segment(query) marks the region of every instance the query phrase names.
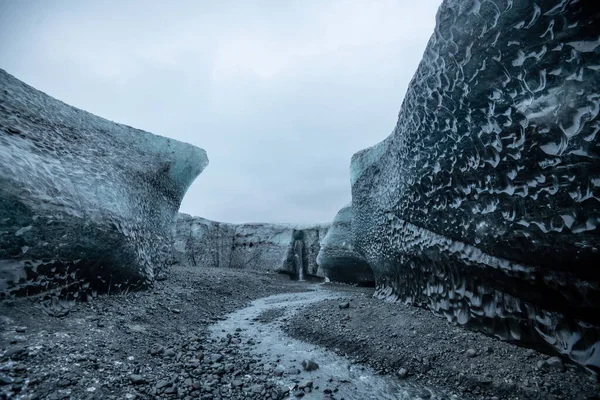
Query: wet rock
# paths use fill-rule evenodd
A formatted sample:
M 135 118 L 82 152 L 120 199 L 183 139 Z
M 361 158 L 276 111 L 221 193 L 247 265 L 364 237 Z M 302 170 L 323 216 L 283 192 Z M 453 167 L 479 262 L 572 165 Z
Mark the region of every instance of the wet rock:
M 554 356 L 555 357 L 551 357 L 546 360 L 541 362 L 541 366 L 539 363 L 538 366 L 540 366 L 542 370 L 543 369 L 550 369 L 558 371 L 563 371 L 566 369 L 564 364 L 561 358 Z
M 168 380 L 159 380 L 161 381 L 157 382 L 156 387 L 158 389 L 162 389 L 166 387 L 172 386 L 172 382 L 171 382 Z
M 129 378 L 132 383 L 137 385 L 146 383 L 146 381 L 141 375 L 137 374 L 131 374 Z
M 264 389 L 264 385 L 258 384 L 256 384 L 251 387 L 251 391 L 254 393 L 260 394 Z
M 24 357 L 26 353 L 24 347 L 20 346 L 15 346 L 7 349 L 3 356 L 3 358 L 8 359 L 18 360 Z
M 165 352 L 165 348 L 161 345 L 154 345 L 150 350 L 150 354 L 153 356 L 159 355 L 164 353 Z
M 164 357 L 169 357 L 167 358 L 173 357 L 177 354 L 173 348 L 169 348 L 164 351 Z
M 312 360 L 304 360 L 301 365 L 305 371 L 314 371 L 318 369 L 319 369 L 319 365 L 315 362 Z
M 469 358 L 473 358 L 477 356 L 477 352 L 476 350 L 471 348 L 472 349 L 468 349 L 465 351 L 465 355 Z

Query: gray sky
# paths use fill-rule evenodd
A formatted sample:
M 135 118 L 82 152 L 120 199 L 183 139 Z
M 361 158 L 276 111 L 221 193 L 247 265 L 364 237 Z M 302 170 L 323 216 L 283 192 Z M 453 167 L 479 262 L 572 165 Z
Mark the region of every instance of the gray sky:
M 415 70 L 434 27 L 436 10 L 442 0 L 318 0 L 158 1 L 0 0 L 0 66 L 21 80 L 65 102 L 111 120 L 196 145 L 206 150 L 211 163 L 189 189 L 181 207 L 183 212 L 225 222 L 323 222 L 331 220 L 340 207 L 350 201 L 349 162 L 353 153 L 380 141 L 391 133 L 408 83 Z

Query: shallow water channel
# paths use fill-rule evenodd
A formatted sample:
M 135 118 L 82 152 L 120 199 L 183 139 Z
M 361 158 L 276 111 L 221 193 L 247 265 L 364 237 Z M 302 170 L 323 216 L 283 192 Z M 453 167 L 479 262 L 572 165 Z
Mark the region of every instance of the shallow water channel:
M 253 301 L 250 306 L 228 315 L 226 319 L 217 323 L 210 328 L 213 338 L 220 339 L 239 332 L 244 343 L 255 342 L 247 349 L 254 355 L 260 355 L 263 361 L 277 362 L 279 370 L 286 371 L 280 376 L 272 376 L 273 381 L 290 388 L 290 398 L 295 398 L 296 388 L 311 381 L 314 388 L 313 392 L 305 393 L 302 399 L 324 399 L 323 389 L 337 390 L 333 395 L 338 399 L 387 399 L 391 400 L 406 399 L 446 399 L 450 397 L 436 393 L 430 388 L 416 386 L 392 376 L 380 375 L 368 367 L 352 363 L 347 359 L 324 348 L 293 339 L 283 333 L 281 326 L 282 320 L 288 318 L 303 307 L 322 300 L 340 298 L 340 293 L 330 291 L 320 286 L 315 286 L 313 291 L 275 295 Z M 305 360 L 313 360 L 320 367 L 314 371 L 303 371 L 301 363 Z M 261 322 L 259 317 L 267 314 L 271 315 L 268 322 Z

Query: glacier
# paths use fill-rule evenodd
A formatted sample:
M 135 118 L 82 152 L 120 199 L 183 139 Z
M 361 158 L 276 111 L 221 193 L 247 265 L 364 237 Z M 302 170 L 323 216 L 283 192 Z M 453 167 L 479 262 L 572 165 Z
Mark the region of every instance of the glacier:
M 352 218 L 352 204 L 348 204 L 337 213 L 327 233 L 320 243 L 320 249 L 316 261 L 325 277 L 334 282 L 351 283 L 357 283 L 363 285 L 372 285 L 374 281 L 373 274 L 369 265 L 365 258 L 355 251 L 352 242 L 352 232 L 351 228 Z
M 258 270 L 256 271 L 286 273 L 297 279 L 320 279 L 325 276 L 316 261 L 320 248 L 320 241 L 326 234 L 330 224 L 316 224 L 312 225 L 257 223 L 233 224 L 213 221 L 203 218 L 180 213 L 177 218 L 175 226 L 174 261 L 191 266 Z
M 595 372 L 600 372 L 600 145 L 597 134 L 600 129 L 600 25 L 597 10 L 590 2 L 555 0 L 538 1 L 522 0 L 445 0 L 438 11 L 435 29 L 404 98 L 395 128 L 386 140 L 353 156 L 351 166 L 353 216 L 351 225 L 353 249 L 366 259 L 374 272 L 378 297 L 426 307 L 460 324 L 478 329 L 503 339 L 559 353 Z
M 72 288 L 77 294 L 83 285 L 89 290 L 117 290 L 125 284 L 129 287 L 142 286 L 152 282 L 157 274 L 166 273 L 172 252 L 172 227 L 182 199 L 189 186 L 209 163 L 205 151 L 197 147 L 109 121 L 61 102 L 27 85 L 0 69 L 0 296 L 34 294 L 53 288 Z

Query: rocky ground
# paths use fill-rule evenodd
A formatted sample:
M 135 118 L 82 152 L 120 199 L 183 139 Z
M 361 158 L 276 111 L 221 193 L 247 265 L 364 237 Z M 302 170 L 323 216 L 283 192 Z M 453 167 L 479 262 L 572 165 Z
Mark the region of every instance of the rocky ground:
M 450 323 L 426 310 L 397 303 L 387 303 L 372 297 L 373 289 L 360 288 L 344 285 L 328 284 L 330 290 L 336 290 L 343 296 L 338 299 L 319 302 L 303 309 L 285 323 L 284 331 L 292 337 L 326 347 L 359 363 L 363 363 L 384 374 L 395 374 L 399 379 L 441 389 L 464 399 L 600 399 L 600 385 L 595 377 L 577 367 L 558 358 L 504 342 L 477 332 L 467 330 Z
M 231 398 L 245 399 L 260 398 L 282 398 L 284 391 L 267 381 L 268 376 L 261 361 L 240 353 L 242 348 L 234 339 L 225 343 L 212 341 L 207 336 L 207 327 L 227 314 L 248 304 L 250 300 L 281 292 L 306 290 L 306 284 L 296 284 L 285 276 L 234 270 L 175 267 L 168 280 L 157 283 L 152 290 L 125 294 L 100 296 L 85 303 L 70 303 L 38 299 L 19 299 L 0 302 L 0 399 L 67 399 L 201 398 L 206 399 Z
M 456 327 L 423 310 L 384 303 L 371 297 L 373 290 L 342 285 L 318 285 L 290 281 L 286 276 L 245 271 L 176 266 L 167 280 L 147 291 L 98 296 L 86 302 L 76 303 L 44 298 L 7 300 L 0 303 L 0 399 L 275 399 L 300 397 L 317 399 L 450 398 L 524 399 L 529 398 L 598 398 L 600 387 L 591 376 L 552 358 Z M 322 348 L 294 341 L 283 334 L 282 327 L 293 337 L 324 346 L 357 362 L 352 363 Z M 392 394 L 409 387 L 408 395 Z M 436 394 L 421 389 L 424 385 L 435 389 Z M 312 355 L 322 366 L 310 364 Z

